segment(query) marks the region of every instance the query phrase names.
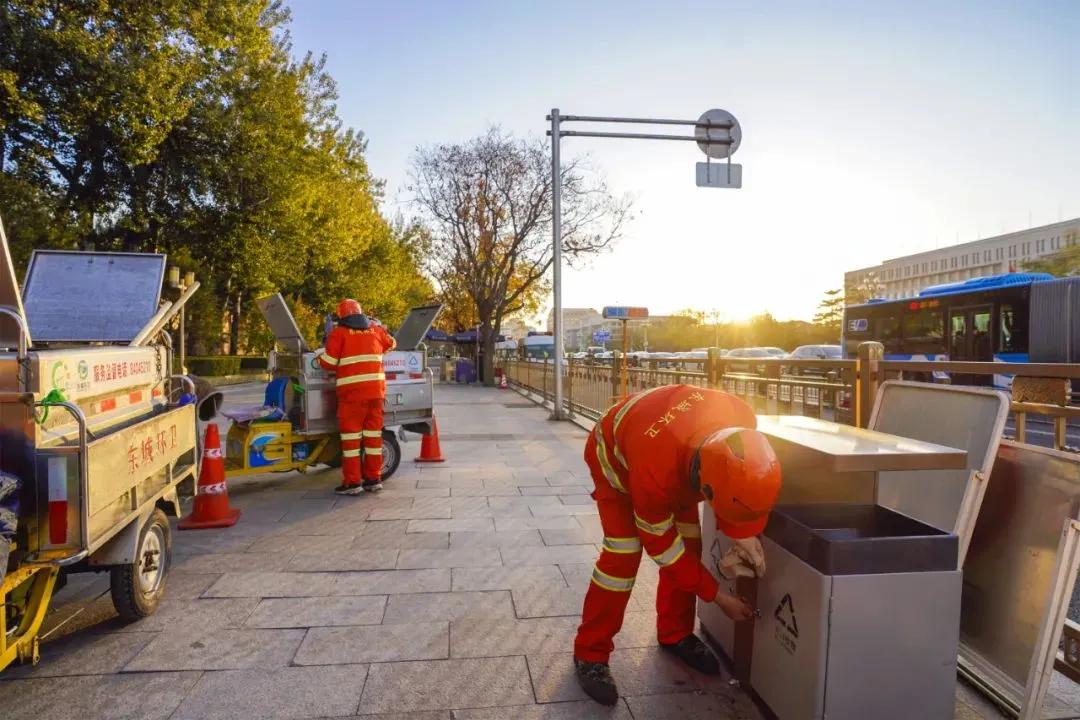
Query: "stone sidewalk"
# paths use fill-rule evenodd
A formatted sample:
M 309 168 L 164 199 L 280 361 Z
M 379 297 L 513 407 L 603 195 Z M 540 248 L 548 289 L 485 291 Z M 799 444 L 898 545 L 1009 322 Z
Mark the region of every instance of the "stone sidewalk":
M 708 720 L 758 719 L 756 707 L 724 677 L 708 678 L 685 668 L 656 648 L 652 604 L 657 578 L 654 564 L 644 562 L 612 663 L 624 699 L 610 710 L 585 699 L 573 677 L 570 651 L 585 589 L 602 536 L 580 453 L 586 432 L 569 423 L 549 423 L 545 412 L 512 391 L 440 386 L 436 392 L 445 464 L 414 466 L 418 443 L 405 444 L 403 465 L 380 495 L 343 498 L 332 494 L 338 471 L 272 476 L 231 484 L 232 503 L 244 510 L 239 524 L 230 529 L 174 534 L 174 565 L 165 599 L 156 615 L 127 627 L 116 622 L 107 596 L 96 600 L 75 631 L 46 643 L 37 668 L 11 668 L 0 678 L 0 719 L 117 718 L 304 718 L 360 716 L 396 720 L 482 719 L 575 720 L 588 718 Z M 959 687 L 956 718 L 997 717 L 976 694 Z M 74 589 L 91 598 L 108 584 L 99 576 Z

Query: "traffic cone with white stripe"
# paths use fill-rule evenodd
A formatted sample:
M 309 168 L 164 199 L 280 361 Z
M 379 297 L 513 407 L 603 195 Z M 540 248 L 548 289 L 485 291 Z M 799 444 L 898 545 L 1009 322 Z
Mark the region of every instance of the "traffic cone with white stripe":
M 178 530 L 220 528 L 232 526 L 236 523 L 241 513 L 241 509 L 229 507 L 228 495 L 218 429 L 214 422 L 207 425 L 201 469 L 192 513 L 178 523 Z
M 437 423 L 434 417 L 432 419 L 432 430 L 430 434 L 423 435 L 421 443 L 421 451 L 419 456 L 415 458 L 415 462 L 426 463 L 444 462 L 445 460 L 441 453 Z

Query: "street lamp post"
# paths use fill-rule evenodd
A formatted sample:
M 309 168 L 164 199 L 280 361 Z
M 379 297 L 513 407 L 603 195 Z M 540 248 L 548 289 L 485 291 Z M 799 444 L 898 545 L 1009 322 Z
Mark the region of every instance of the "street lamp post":
M 561 137 L 583 137 L 684 141 L 696 142 L 709 159 L 727 159 L 727 173 L 713 173 L 708 163 L 699 163 L 696 169 L 697 185 L 702 187 L 741 188 L 741 166 L 731 164 L 730 159 L 741 143 L 741 127 L 732 114 L 722 110 L 709 110 L 696 120 L 561 115 L 558 108 L 553 108 L 547 118 L 552 126 L 546 133 L 552 138 L 552 215 L 553 269 L 552 275 L 554 351 L 553 366 L 553 405 L 551 420 L 565 420 L 562 376 L 564 363 L 561 281 L 562 234 L 561 211 L 561 170 L 560 153 Z M 569 131 L 560 129 L 563 122 L 613 123 L 680 126 L 693 126 L 694 134 L 689 136 L 648 133 L 624 133 L 588 131 Z
M 189 288 L 195 284 L 194 272 L 188 271 L 181 276 L 180 267 L 172 266 L 169 270 L 168 280 L 171 287 L 177 290 L 182 295 Z M 180 372 L 186 375 L 186 340 L 185 321 L 186 307 L 182 306 L 179 313 L 179 348 Z

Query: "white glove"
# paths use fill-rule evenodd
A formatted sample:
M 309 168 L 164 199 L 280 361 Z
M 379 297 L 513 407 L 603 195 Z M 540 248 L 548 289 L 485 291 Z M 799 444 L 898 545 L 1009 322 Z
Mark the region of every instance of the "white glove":
M 763 548 L 757 536 L 741 539 L 734 539 L 732 549 L 745 564 L 752 568 L 754 574 L 758 577 L 763 577 L 766 572 L 765 558 Z
M 736 546 L 732 546 L 723 555 L 716 566 L 719 573 L 728 580 L 734 580 L 740 577 L 755 577 L 755 571 L 744 559 Z

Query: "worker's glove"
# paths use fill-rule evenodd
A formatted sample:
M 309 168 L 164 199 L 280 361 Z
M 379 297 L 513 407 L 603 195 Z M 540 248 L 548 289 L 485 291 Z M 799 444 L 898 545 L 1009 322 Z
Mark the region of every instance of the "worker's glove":
M 732 546 L 724 554 L 717 565 L 717 569 L 724 578 L 733 581 L 740 577 L 755 577 L 754 569 L 747 563 L 739 553 L 736 546 Z
M 750 538 L 738 539 L 733 540 L 734 544 L 732 548 L 736 553 L 742 562 L 752 568 L 754 574 L 758 577 L 764 577 L 766 570 L 765 558 L 763 548 L 759 539 L 755 536 Z

